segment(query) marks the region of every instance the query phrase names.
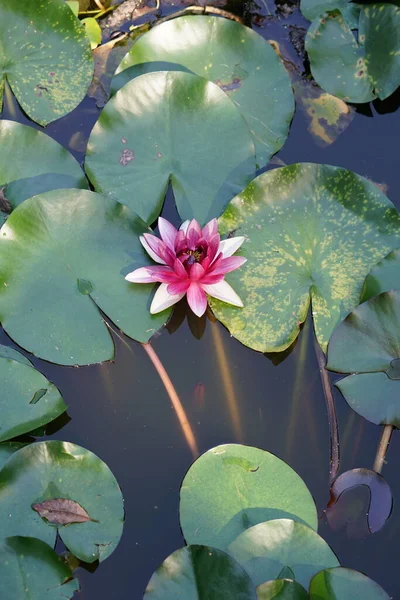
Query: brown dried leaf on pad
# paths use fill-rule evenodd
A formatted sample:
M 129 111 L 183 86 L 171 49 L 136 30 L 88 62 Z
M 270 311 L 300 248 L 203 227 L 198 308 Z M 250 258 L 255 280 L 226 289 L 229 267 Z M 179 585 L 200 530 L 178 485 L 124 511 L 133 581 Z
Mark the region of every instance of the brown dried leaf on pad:
M 33 504 L 32 507 L 41 517 L 53 524 L 60 525 L 65 525 L 75 523 L 81 523 L 89 521 L 93 521 L 84 508 L 76 502 L 65 498 L 56 498 L 44 501 L 40 503 Z

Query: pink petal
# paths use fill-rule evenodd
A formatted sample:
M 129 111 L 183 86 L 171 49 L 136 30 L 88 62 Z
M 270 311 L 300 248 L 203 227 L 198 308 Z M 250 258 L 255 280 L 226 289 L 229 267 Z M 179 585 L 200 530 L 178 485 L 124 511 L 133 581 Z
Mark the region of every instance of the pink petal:
M 224 258 L 230 257 L 238 250 L 245 240 L 245 236 L 239 236 L 235 237 L 229 238 L 220 242 L 219 250 L 223 255 Z
M 161 237 L 163 241 L 170 250 L 175 251 L 175 242 L 178 232 L 176 228 L 167 220 L 159 216 L 158 223 L 158 227 Z
M 166 247 L 163 241 L 158 238 L 152 234 L 144 233 L 144 238 L 148 245 L 155 254 L 159 257 L 160 257 L 165 253 L 165 249 Z
M 218 224 L 217 219 L 213 218 L 209 223 L 208 222 L 202 230 L 202 236 L 209 240 L 213 236 L 218 233 Z
M 150 271 L 147 267 L 143 267 L 135 270 L 131 272 L 126 275 L 125 280 L 134 283 L 150 283 L 154 282 L 153 276 Z
M 191 280 L 187 279 L 175 283 L 169 284 L 167 290 L 169 294 L 181 294 L 181 293 L 185 294 L 190 285 L 190 281 Z
M 187 291 L 187 300 L 190 307 L 195 314 L 200 317 L 205 313 L 207 306 L 207 299 L 206 294 L 199 284 L 193 281 Z
M 227 258 L 223 258 L 216 263 L 214 268 L 213 265 L 210 270 L 210 274 L 217 275 L 221 274 L 225 275 L 225 274 L 237 269 L 243 265 L 248 260 L 244 257 L 240 256 L 234 256 Z
M 218 253 L 220 244 L 220 238 L 219 234 L 217 234 L 213 236 L 212 237 L 209 241 L 207 256 L 210 260 L 210 262 L 214 262 L 213 261 L 216 257 Z
M 150 309 L 150 314 L 155 314 L 160 312 L 168 308 L 179 301 L 185 295 L 184 293 L 171 295 L 167 292 L 168 284 L 162 283 L 158 288 L 154 296 Z
M 180 230 L 184 231 L 184 232 L 186 236 L 186 232 L 188 227 L 190 223 L 190 221 L 188 220 L 186 220 L 181 224 L 180 229 Z
M 140 236 L 140 241 L 142 245 L 150 257 L 156 262 L 161 264 L 165 264 L 165 261 L 154 252 L 149 245 L 145 239 L 144 236 Z
M 135 283 L 165 282 L 175 282 L 178 278 L 173 270 L 166 266 L 150 266 L 148 267 L 142 267 L 128 274 L 125 278 L 128 281 Z
M 219 282 L 223 280 L 225 275 L 221 274 L 215 275 L 212 273 L 210 274 L 206 274 L 201 280 L 201 285 L 206 284 L 214 284 Z
M 224 280 L 218 283 L 210 285 L 204 285 L 202 282 L 201 286 L 206 293 L 213 297 L 238 307 L 243 307 L 243 304 L 240 298 L 229 284 Z
M 182 263 L 179 259 L 175 259 L 173 268 L 177 276 L 177 277 L 181 278 L 188 279 L 188 274 L 185 268 Z
M 190 222 L 186 232 L 186 237 L 188 245 L 191 249 L 194 249 L 197 242 L 200 239 L 201 235 L 201 229 L 199 224 L 196 219 L 192 219 Z
M 179 230 L 175 241 L 175 250 L 176 254 L 177 254 L 186 247 L 186 236 L 184 231 L 183 230 Z
M 204 269 L 200 263 L 195 263 L 191 266 L 190 270 L 189 275 L 191 281 L 197 281 L 203 277 L 205 273 Z

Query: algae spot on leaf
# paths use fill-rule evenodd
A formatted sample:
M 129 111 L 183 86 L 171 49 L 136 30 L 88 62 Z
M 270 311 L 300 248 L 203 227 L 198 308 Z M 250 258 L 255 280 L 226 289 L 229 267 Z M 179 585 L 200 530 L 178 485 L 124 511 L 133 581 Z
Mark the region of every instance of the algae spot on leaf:
M 64 498 L 55 498 L 50 500 L 46 500 L 40 503 L 32 504 L 32 509 L 39 513 L 40 516 L 53 524 L 62 525 L 66 525 L 74 523 L 82 523 L 93 520 L 82 506 L 78 503 L 72 500 Z

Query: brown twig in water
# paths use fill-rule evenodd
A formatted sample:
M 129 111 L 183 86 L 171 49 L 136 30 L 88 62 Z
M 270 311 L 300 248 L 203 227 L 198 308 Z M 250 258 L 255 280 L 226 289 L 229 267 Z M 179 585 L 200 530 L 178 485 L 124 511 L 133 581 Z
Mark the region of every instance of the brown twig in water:
M 380 474 L 385 463 L 385 459 L 388 449 L 393 431 L 394 427 L 391 425 L 385 425 L 382 432 L 377 451 L 373 467 L 374 471 Z
M 314 341 L 314 345 L 319 368 L 321 376 L 321 380 L 327 408 L 330 439 L 330 475 L 329 480 L 331 484 L 334 481 L 339 471 L 340 459 L 339 434 L 337 417 L 332 388 L 328 373 L 325 367 L 326 363 L 325 356 L 315 336 Z
M 164 367 L 152 346 L 148 343 L 142 343 L 142 346 L 146 352 L 154 366 L 164 386 L 171 401 L 181 427 L 187 442 L 192 452 L 194 458 L 196 458 L 199 454 L 197 443 L 193 432 L 183 407 L 175 389 Z
M 178 17 L 190 14 L 196 15 L 199 14 L 204 15 L 208 14 L 220 16 L 234 21 L 244 25 L 244 22 L 242 18 L 228 11 L 211 6 L 191 6 L 171 14 L 159 20 L 154 24 L 154 28 L 155 27 L 165 22 Z

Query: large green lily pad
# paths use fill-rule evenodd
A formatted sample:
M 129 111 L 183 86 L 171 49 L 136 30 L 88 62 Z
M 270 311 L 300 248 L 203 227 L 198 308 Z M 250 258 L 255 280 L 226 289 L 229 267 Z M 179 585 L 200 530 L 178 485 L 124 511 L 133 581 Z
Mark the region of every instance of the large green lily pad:
M 0 471 L 0 500 L 4 513 L 8 516 L 3 521 L 0 533 L 0 543 L 9 536 L 26 535 L 40 539 L 52 546 L 56 541 L 57 528 L 43 519 L 31 506 L 49 500 L 62 498 L 77 502 L 90 516 L 90 521 L 59 526 L 58 533 L 69 550 L 82 561 L 91 562 L 104 560 L 115 550 L 122 533 L 124 514 L 122 494 L 115 478 L 107 465 L 91 452 L 71 443 L 56 441 L 47 441 L 32 444 L 20 449 L 11 456 Z
M 366 278 L 363 291 L 362 298 L 363 302 L 383 292 L 395 289 L 400 289 L 400 247 L 389 254 L 373 268 Z
M 0 546 L 0 576 L 2 593 L 7 600 L 60 600 L 71 599 L 79 589 L 79 584 L 76 579 L 72 579 L 73 575 L 71 570 L 63 560 L 50 546 L 41 540 L 30 537 L 14 536 L 6 539 Z
M 319 571 L 326 568 L 340 566 L 337 558 L 326 542 L 313 530 L 304 524 L 288 519 L 277 519 L 256 525 L 244 532 L 229 546 L 228 551 L 248 572 L 256 586 L 260 585 L 267 580 L 278 578 L 282 569 L 288 567 L 293 571 L 296 581 L 307 589 L 311 579 Z
M 24 200 L 36 194 L 54 189 L 67 188 L 87 188 L 88 184 L 84 173 L 79 164 L 70 153 L 54 140 L 42 132 L 22 124 L 7 120 L 0 120 L 0 186 L 12 209 Z
M 311 495 L 301 478 L 284 462 L 272 454 L 257 448 L 234 444 L 216 446 L 205 453 L 193 463 L 182 483 L 180 495 L 180 521 L 183 534 L 188 544 L 208 544 L 224 550 L 244 531 L 256 524 L 271 519 L 287 517 L 301 521 L 313 528 L 317 529 L 317 516 L 315 504 Z
M 4 442 L 0 444 L 0 470 L 1 470 L 6 461 L 18 450 L 27 444 L 20 442 Z
M 63 0 L 25 0 L 19 3 L 12 0 L 2 0 L 0 7 L 0 76 L 2 80 L 0 104 L 1 104 L 5 78 L 25 112 L 36 122 L 45 125 L 69 113 L 83 100 L 93 76 L 93 65 L 90 44 L 83 27 Z
M 344 321 L 338 325 L 332 335 L 328 349 L 328 369 L 342 373 L 352 373 L 354 374 L 336 383 L 352 408 L 367 419 L 377 424 L 390 424 L 400 427 L 400 405 L 399 401 L 400 385 L 400 291 L 393 290 L 375 296 L 352 311 Z
M 145 343 L 169 316 L 168 310 L 155 316 L 149 314 L 151 285 L 129 284 L 123 277 L 135 268 L 152 262 L 145 254 L 138 237 L 147 230 L 142 221 L 125 206 L 95 193 L 83 190 L 60 190 L 36 196 L 25 201 L 14 210 L 0 231 L 0 319 L 5 330 L 22 347 L 42 358 L 58 364 L 81 365 L 104 361 L 114 358 L 114 345 L 99 309 L 130 337 Z
M 31 431 L 48 423 L 62 414 L 67 407 L 62 398 L 58 389 L 52 384 L 39 372 L 31 366 L 24 364 L 20 361 L 1 357 L 1 347 L 0 350 L 0 379 L 2 383 L 2 392 L 0 396 L 0 411 L 2 416 L 0 423 L 0 442 L 4 441 Z
M 178 550 L 169 556 L 155 572 L 147 585 L 144 600 L 233 600 L 257 600 L 255 587 L 246 571 L 231 557 L 223 551 L 208 546 L 192 545 Z
M 257 600 L 308 600 L 309 597 L 306 591 L 300 584 L 295 581 L 287 579 L 276 579 L 264 583 L 257 587 Z
M 107 104 L 90 136 L 85 166 L 89 178 L 97 190 L 128 205 L 147 223 L 153 222 L 161 211 L 169 181 L 171 181 L 179 214 L 184 219 L 195 218 L 203 224 L 223 211 L 229 201 L 247 185 L 255 173 L 254 145 L 246 122 L 234 104 L 218 86 L 193 74 L 177 72 L 156 72 L 142 75 L 121 88 Z
M 179 64 L 200 76 L 208 79 L 218 85 L 231 99 L 242 113 L 252 134 L 256 150 L 257 162 L 260 167 L 265 165 L 274 153 L 278 151 L 285 142 L 294 110 L 294 100 L 289 77 L 281 61 L 268 42 L 251 29 L 233 21 L 213 16 L 189 15 L 168 21 L 152 29 L 138 39 L 122 62 L 118 72 L 137 64 L 164 61 Z
M 346 600 L 358 598 L 364 600 L 390 600 L 388 594 L 375 582 L 362 573 L 347 568 L 339 567 L 324 570 L 316 574 L 313 578 L 310 585 L 310 600 Z
M 339 10 L 334 10 L 324 14 L 313 21 L 306 35 L 305 45 L 309 56 L 312 74 L 319 85 L 328 92 L 346 101 L 357 103 L 368 102 L 378 97 L 383 100 L 392 94 L 400 84 L 400 8 L 392 4 L 363 5 L 360 14 L 357 40 Z
M 281 351 L 290 346 L 297 336 L 301 323 L 305 320 L 311 300 L 314 323 L 318 340 L 324 350 L 336 324 L 358 304 L 364 279 L 373 265 L 390 250 L 399 245 L 400 235 L 400 215 L 384 194 L 368 180 L 350 171 L 326 165 L 296 164 L 264 173 L 255 179 L 242 194 L 233 200 L 219 221 L 221 233 L 247 236 L 240 253 L 249 259 L 243 268 L 226 276 L 229 282 L 242 299 L 245 308 L 233 308 L 219 301 L 210 301 L 216 316 L 228 327 L 232 335 L 251 348 L 264 352 Z
M 300 8 L 303 15 L 310 21 L 312 21 L 327 11 L 331 11 L 336 9 L 340 11 L 349 27 L 352 29 L 356 29 L 358 25 L 360 10 L 360 5 L 354 3 L 348 0 L 301 0 Z

